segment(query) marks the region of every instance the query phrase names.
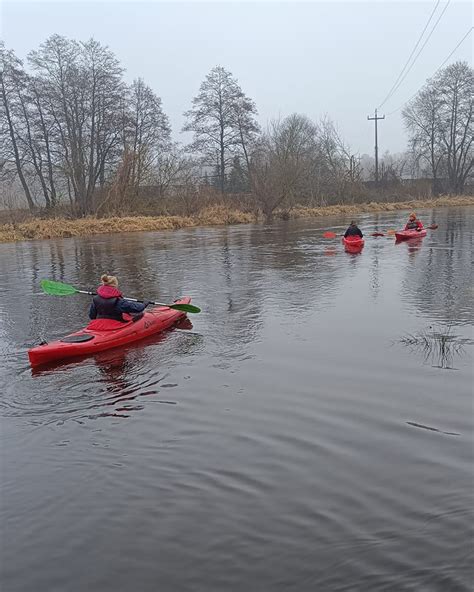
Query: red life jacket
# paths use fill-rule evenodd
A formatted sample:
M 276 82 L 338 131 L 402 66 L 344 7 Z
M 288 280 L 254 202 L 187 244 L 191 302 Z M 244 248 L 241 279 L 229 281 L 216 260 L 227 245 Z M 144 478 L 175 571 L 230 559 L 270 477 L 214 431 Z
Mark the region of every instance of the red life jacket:
M 92 298 L 97 312 L 97 319 L 110 319 L 122 322 L 125 322 L 122 313 L 116 309 L 116 305 L 120 298 L 122 298 L 122 293 L 116 288 L 112 286 L 107 286 L 101 285 L 97 290 L 97 295 Z

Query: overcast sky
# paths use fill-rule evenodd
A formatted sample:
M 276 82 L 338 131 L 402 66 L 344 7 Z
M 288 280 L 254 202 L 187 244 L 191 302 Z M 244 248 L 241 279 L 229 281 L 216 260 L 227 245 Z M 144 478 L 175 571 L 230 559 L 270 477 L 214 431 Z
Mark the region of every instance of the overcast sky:
M 327 113 L 336 122 L 342 135 L 356 152 L 373 153 L 373 122 L 368 122 L 367 117 L 388 93 L 406 61 L 427 21 L 437 1 L 407 2 L 338 2 L 245 2 L 160 2 L 76 2 L 65 0 L 58 2 L 2 1 L 1 5 L 1 38 L 23 58 L 54 32 L 80 41 L 93 37 L 113 50 L 125 68 L 127 81 L 140 76 L 162 97 L 164 110 L 170 118 L 176 139 L 182 140 L 183 111 L 189 108 L 202 80 L 213 66 L 221 65 L 230 70 L 240 83 L 245 93 L 254 99 L 259 111 L 259 120 L 264 125 L 271 119 L 298 112 L 315 119 Z M 405 81 L 380 112 L 388 114 L 406 101 L 443 62 L 472 24 L 472 3 L 451 0 L 435 31 Z M 404 150 L 406 141 L 399 111 L 379 123 L 380 152 Z M 472 33 L 449 60 L 463 59 L 472 62 Z M 439 3 L 428 32 L 446 5 L 447 0 Z

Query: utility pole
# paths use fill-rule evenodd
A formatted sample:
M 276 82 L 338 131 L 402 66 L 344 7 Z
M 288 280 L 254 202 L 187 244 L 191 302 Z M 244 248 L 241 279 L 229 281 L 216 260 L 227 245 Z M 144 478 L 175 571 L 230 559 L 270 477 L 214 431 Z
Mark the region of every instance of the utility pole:
M 375 109 L 375 116 L 373 117 L 367 116 L 367 119 L 375 121 L 375 182 L 377 186 L 378 184 L 378 179 L 379 181 L 378 174 L 378 133 L 377 127 L 378 129 L 378 123 L 377 125 L 378 120 L 382 120 L 385 119 L 385 115 L 379 117 L 377 114 L 377 109 Z

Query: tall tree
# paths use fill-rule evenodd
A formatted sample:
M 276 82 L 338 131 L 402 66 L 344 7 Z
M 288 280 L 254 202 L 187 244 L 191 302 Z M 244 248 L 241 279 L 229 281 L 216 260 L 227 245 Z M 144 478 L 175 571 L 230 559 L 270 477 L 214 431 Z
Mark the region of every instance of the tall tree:
M 103 174 L 111 156 L 120 139 L 120 124 L 122 120 L 122 100 L 125 88 L 121 79 L 122 69 L 111 51 L 93 40 L 81 44 L 57 35 L 53 35 L 36 51 L 30 53 L 28 61 L 37 74 L 37 80 L 41 83 L 48 112 L 54 123 L 54 138 L 57 150 L 62 152 L 62 168 L 72 188 L 76 205 L 80 214 L 84 215 L 92 211 L 94 192 L 99 179 Z
M 163 112 L 161 100 L 142 79 L 136 79 L 130 89 L 129 108 L 130 112 L 129 121 L 129 133 L 127 139 L 128 146 L 133 156 L 133 161 L 131 175 L 131 184 L 137 193 L 140 185 L 145 178 L 149 177 L 154 167 L 159 165 L 160 158 L 169 152 L 171 144 L 171 130 L 168 118 Z
M 17 114 L 22 111 L 18 99 L 18 93 L 19 89 L 23 90 L 26 84 L 26 77 L 22 63 L 11 50 L 6 50 L 4 44 L 0 42 L 0 94 L 1 98 L 0 107 L 0 134 L 2 150 L 1 158 L 5 162 L 12 161 L 14 168 L 22 187 L 30 210 L 34 210 L 36 205 L 28 182 L 24 164 L 21 142 L 21 138 Z
M 462 193 L 468 178 L 472 173 L 474 162 L 473 148 L 474 132 L 472 116 L 473 70 L 466 62 L 456 62 L 446 67 L 427 83 L 403 111 L 403 117 L 410 136 L 410 143 L 418 158 L 428 162 L 435 185 L 441 171 L 446 175 L 448 184 L 447 189 L 454 193 Z
M 201 85 L 199 93 L 192 101 L 193 107 L 184 114 L 187 119 L 182 131 L 189 131 L 194 133 L 194 139 L 189 149 L 202 155 L 203 164 L 210 166 L 215 166 L 217 161 L 219 184 L 221 191 L 225 191 L 227 170 L 235 154 L 243 154 L 249 164 L 249 146 L 259 129 L 255 118 L 257 111 L 254 102 L 246 96 L 233 75 L 222 67 L 218 66 L 211 70 Z

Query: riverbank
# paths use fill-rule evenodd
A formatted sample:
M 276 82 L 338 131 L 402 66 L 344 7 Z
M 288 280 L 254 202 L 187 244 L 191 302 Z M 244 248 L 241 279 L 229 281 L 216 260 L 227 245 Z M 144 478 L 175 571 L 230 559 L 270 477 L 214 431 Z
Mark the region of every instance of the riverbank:
M 40 239 L 63 238 L 108 233 L 167 230 L 201 226 L 213 226 L 253 223 L 257 220 L 253 213 L 232 209 L 225 206 L 216 205 L 205 209 L 194 216 L 163 216 L 151 217 L 145 216 L 101 218 L 92 217 L 73 220 L 63 218 L 37 219 L 16 224 L 12 223 L 0 225 L 0 242 L 11 242 Z M 309 218 L 340 215 L 353 216 L 364 213 L 452 206 L 474 206 L 474 196 L 455 196 L 424 200 L 415 200 L 389 203 L 345 204 L 317 208 L 295 207 L 289 214 L 289 218 Z M 274 216 L 278 218 L 278 213 Z

